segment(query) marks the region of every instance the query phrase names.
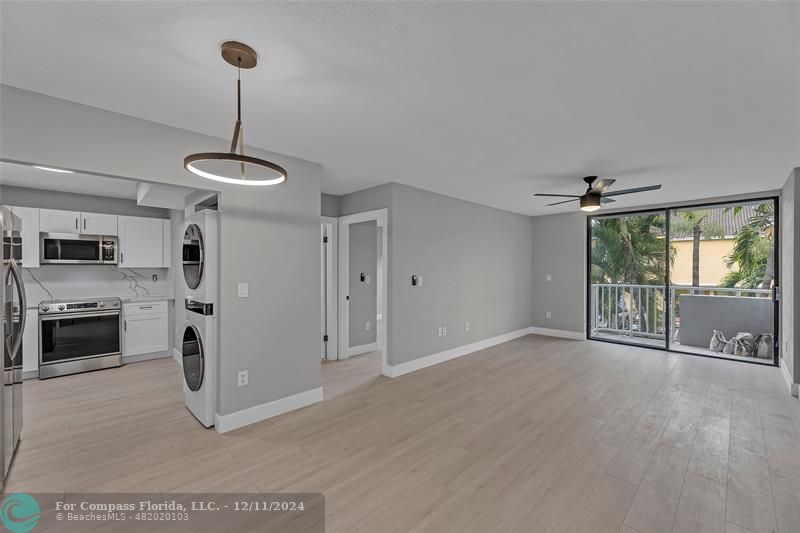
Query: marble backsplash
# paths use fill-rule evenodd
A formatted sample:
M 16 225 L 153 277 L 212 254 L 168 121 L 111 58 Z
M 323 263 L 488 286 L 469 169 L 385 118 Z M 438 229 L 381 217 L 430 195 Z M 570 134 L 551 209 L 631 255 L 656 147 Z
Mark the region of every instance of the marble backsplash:
M 44 265 L 39 268 L 24 268 L 23 273 L 29 308 L 36 307 L 42 300 L 63 299 L 78 299 L 100 297 L 139 298 L 153 296 L 174 296 L 174 287 L 171 270 L 164 268 L 150 268 L 132 269 L 106 265 Z M 153 281 L 153 275 L 157 275 L 157 281 Z

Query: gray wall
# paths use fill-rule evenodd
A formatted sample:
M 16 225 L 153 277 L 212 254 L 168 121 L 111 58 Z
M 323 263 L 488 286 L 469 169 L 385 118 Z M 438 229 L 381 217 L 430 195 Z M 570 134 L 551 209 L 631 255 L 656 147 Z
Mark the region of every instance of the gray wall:
M 567 213 L 533 217 L 532 241 L 533 245 L 532 266 L 532 325 L 537 327 L 585 333 L 585 320 L 586 238 L 586 216 L 581 213 Z M 546 311 L 551 311 L 551 319 L 546 318 Z M 551 281 L 547 281 L 547 274 L 551 274 Z
M 137 205 L 136 200 L 89 195 L 11 186 L 1 186 L 4 203 L 15 206 L 90 212 L 129 216 L 137 216 L 159 218 L 169 218 L 169 210 Z
M 328 217 L 338 217 L 340 209 L 339 208 L 340 197 L 332 195 L 326 194 L 321 194 L 321 215 Z
M 783 362 L 793 377 L 793 383 L 800 383 L 800 350 L 797 350 L 796 339 L 800 338 L 800 316 L 794 311 L 794 303 L 800 299 L 798 293 L 800 286 L 797 282 L 800 265 L 800 247 L 796 244 L 800 236 L 800 217 L 797 212 L 800 207 L 800 189 L 797 182 L 800 178 L 800 169 L 794 169 L 790 174 L 781 192 L 780 209 L 780 272 L 779 283 L 781 287 L 780 316 L 781 354 Z
M 319 320 L 312 320 L 320 311 L 319 243 L 320 183 L 322 168 L 319 164 L 248 147 L 249 154 L 275 161 L 290 173 L 287 184 L 273 188 L 255 188 L 213 183 L 186 172 L 182 165 L 183 157 L 191 153 L 224 149 L 229 141 L 118 114 L 3 85 L 0 100 L 2 116 L 0 154 L 5 159 L 194 188 L 214 189 L 221 192 L 220 209 L 221 254 L 219 307 L 220 349 L 219 397 L 218 412 L 226 414 L 320 387 L 319 340 L 321 333 Z M 249 386 L 236 386 L 236 372 L 249 369 Z M 249 298 L 237 298 L 237 282 L 249 282 Z
M 349 315 L 348 319 L 349 329 L 349 343 L 350 347 L 376 343 L 377 289 L 377 241 L 376 234 L 378 229 L 376 221 L 367 221 L 349 225 Z M 362 273 L 369 277 L 369 282 L 360 280 Z M 370 324 L 370 330 L 366 329 L 367 320 Z
M 388 254 L 389 269 L 388 290 L 388 322 L 386 326 L 389 365 L 396 365 L 456 347 L 528 327 L 531 315 L 531 218 L 394 183 L 391 183 L 340 197 L 340 214 L 344 215 L 382 208 L 389 208 Z M 423 286 L 412 287 L 410 281 L 412 273 L 423 277 Z M 447 327 L 447 337 L 438 337 L 438 327 Z M 465 327 L 467 320 L 471 324 L 468 332 Z

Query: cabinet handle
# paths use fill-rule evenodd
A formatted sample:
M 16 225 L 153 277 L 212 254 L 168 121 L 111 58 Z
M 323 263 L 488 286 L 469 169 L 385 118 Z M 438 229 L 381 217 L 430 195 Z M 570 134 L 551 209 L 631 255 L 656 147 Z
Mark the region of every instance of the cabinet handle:
M 124 252 L 120 252 L 120 263 L 124 263 Z
M 149 306 L 139 306 L 140 311 L 141 310 L 146 309 L 151 309 L 154 307 L 151 305 L 147 305 Z
M 87 226 L 86 220 L 84 217 L 83 222 L 83 229 L 85 230 Z
M 126 333 L 127 329 L 127 320 L 125 320 L 124 323 L 124 330 Z
M 75 229 L 77 230 L 79 229 L 79 225 L 77 217 L 75 220 Z

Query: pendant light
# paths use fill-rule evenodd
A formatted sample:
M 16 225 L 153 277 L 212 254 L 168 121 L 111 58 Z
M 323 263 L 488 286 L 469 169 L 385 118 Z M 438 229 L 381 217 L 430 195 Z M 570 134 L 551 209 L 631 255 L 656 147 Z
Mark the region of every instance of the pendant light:
M 222 44 L 221 55 L 224 60 L 237 68 L 237 118 L 229 152 L 207 152 L 191 154 L 184 159 L 184 166 L 189 172 L 207 179 L 238 185 L 261 186 L 276 185 L 287 181 L 287 171 L 282 167 L 269 161 L 245 155 L 241 111 L 241 69 L 251 69 L 257 65 L 257 53 L 251 47 L 236 41 L 229 41 Z

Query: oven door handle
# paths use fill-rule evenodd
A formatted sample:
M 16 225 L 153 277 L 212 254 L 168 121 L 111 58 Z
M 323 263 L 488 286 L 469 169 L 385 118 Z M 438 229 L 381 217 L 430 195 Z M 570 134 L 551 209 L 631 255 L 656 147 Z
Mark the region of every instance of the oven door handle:
M 119 316 L 120 312 L 117 310 L 109 310 L 109 311 L 86 313 L 77 312 L 73 313 L 69 313 L 46 315 L 40 315 L 40 321 L 52 321 L 61 319 L 78 318 L 90 318 L 104 316 Z

